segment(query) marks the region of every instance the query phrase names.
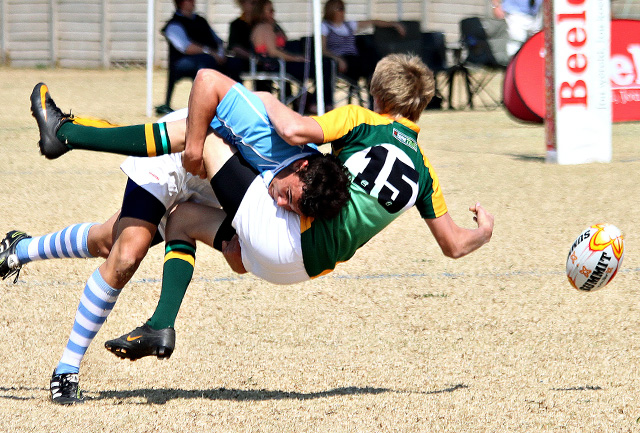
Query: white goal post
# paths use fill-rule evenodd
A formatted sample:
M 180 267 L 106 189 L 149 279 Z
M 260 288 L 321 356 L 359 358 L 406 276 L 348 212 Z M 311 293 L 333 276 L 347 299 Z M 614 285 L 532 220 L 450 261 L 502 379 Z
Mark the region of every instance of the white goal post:
M 609 67 L 611 35 L 611 21 L 610 0 L 544 0 L 546 66 L 545 75 L 546 103 L 546 116 L 545 121 L 547 152 L 547 161 L 562 164 L 578 164 L 594 162 L 610 162 L 612 155 L 611 133 L 612 119 L 611 89 Z

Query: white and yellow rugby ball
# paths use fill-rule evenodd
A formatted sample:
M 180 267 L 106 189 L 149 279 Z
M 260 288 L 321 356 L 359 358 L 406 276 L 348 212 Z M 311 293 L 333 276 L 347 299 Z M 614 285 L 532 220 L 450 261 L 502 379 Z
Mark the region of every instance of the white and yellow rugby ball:
M 567 276 L 573 287 L 581 291 L 589 292 L 599 290 L 608 284 L 615 276 L 621 265 L 624 254 L 624 236 L 618 228 L 610 224 L 595 224 L 584 230 L 573 243 L 568 254 L 566 265 Z

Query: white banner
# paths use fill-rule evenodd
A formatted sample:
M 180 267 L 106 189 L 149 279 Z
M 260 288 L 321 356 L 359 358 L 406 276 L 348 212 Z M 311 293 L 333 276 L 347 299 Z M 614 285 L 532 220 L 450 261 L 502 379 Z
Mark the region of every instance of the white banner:
M 610 17 L 610 0 L 553 0 L 552 28 L 553 58 L 553 92 L 548 92 L 547 97 L 553 97 L 554 113 L 553 126 L 547 128 L 547 134 L 553 133 L 554 137 L 547 137 L 548 149 L 547 160 L 556 161 L 560 164 L 577 164 L 593 162 L 610 162 L 612 154 L 611 139 L 612 112 L 611 107 L 611 89 L 609 69 L 611 30 Z

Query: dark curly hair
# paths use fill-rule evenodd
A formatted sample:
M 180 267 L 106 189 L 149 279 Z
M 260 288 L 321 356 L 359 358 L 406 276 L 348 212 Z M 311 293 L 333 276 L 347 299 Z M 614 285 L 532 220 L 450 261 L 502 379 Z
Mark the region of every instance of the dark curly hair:
M 307 157 L 308 165 L 297 172 L 304 185 L 299 207 L 303 214 L 310 217 L 326 219 L 336 217 L 350 197 L 349 188 L 351 177 L 348 171 L 337 157 L 331 154 L 319 154 Z

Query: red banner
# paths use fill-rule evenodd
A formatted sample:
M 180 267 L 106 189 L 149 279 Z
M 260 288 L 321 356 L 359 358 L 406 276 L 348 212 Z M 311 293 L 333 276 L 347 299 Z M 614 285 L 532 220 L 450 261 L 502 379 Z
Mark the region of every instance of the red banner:
M 611 25 L 611 47 L 610 76 L 612 91 L 612 112 L 613 122 L 640 121 L 640 20 L 612 20 Z M 529 39 L 512 59 L 507 69 L 503 86 L 503 92 L 505 107 L 516 118 L 524 121 L 542 123 L 545 116 L 545 84 L 544 35 L 540 32 Z
M 612 92 L 613 122 L 640 120 L 640 21 L 634 20 L 613 20 L 612 24 L 611 55 L 610 71 Z

